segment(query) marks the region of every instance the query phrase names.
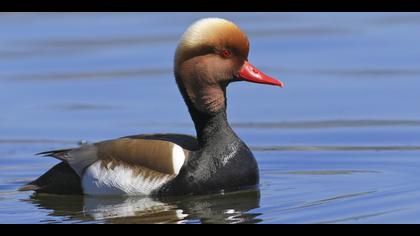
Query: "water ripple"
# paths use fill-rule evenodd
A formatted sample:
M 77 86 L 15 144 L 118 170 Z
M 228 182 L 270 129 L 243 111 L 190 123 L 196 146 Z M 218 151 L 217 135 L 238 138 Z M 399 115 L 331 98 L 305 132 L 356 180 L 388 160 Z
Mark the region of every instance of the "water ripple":
M 250 150 L 262 152 L 279 151 L 303 151 L 307 152 L 324 151 L 420 151 L 420 146 L 253 146 Z
M 60 140 L 40 139 L 39 139 L 0 139 L 0 145 L 20 144 L 77 144 L 81 141 Z
M 168 68 L 145 68 L 143 69 L 124 70 L 102 71 L 96 71 L 74 72 L 52 73 L 39 74 L 23 75 L 19 75 L 10 77 L 11 79 L 24 80 L 75 80 L 98 79 L 105 79 L 128 78 L 148 78 L 152 76 L 171 74 L 172 70 Z
M 311 170 L 309 171 L 294 171 L 284 172 L 284 174 L 301 175 L 346 175 L 350 174 L 367 173 L 380 173 L 379 171 L 365 170 Z
M 243 128 L 247 128 L 270 129 L 276 128 L 283 129 L 305 129 L 336 128 L 375 127 L 380 127 L 389 126 L 393 127 L 398 126 L 416 127 L 420 126 L 420 120 L 394 120 L 364 119 L 359 120 L 331 120 L 309 121 L 295 121 L 273 122 L 236 122 L 232 123 L 232 127 Z
M 337 219 L 334 220 L 317 222 L 317 224 L 334 224 L 346 222 L 351 221 L 359 221 L 370 218 L 375 217 L 376 217 L 393 213 L 404 210 L 405 209 L 394 209 L 396 210 L 392 210 L 379 212 L 367 214 L 358 215 L 356 216 L 352 216 L 347 218 Z

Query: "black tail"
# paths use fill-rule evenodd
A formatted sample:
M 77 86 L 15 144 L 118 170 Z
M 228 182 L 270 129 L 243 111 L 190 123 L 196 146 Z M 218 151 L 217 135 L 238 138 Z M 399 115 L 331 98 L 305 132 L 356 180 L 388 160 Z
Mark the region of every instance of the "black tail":
M 83 193 L 80 178 L 72 168 L 65 162 L 61 162 L 52 168 L 36 180 L 27 184 L 19 189 L 19 191 L 35 191 L 38 193 L 63 194 L 72 195 L 80 195 Z M 64 150 L 61 151 L 57 151 L 41 153 L 38 155 L 42 155 L 51 156 L 60 159 L 54 155 L 64 152 Z
M 68 161 L 68 157 L 67 153 L 73 149 L 63 149 L 61 150 L 57 150 L 49 151 L 38 153 L 35 155 L 40 155 L 52 157 L 62 161 L 66 162 Z

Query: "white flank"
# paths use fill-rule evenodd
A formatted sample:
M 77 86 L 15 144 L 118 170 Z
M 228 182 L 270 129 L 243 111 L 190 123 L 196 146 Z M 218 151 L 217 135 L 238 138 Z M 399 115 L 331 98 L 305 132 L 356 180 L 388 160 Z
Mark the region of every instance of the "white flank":
M 176 175 L 180 173 L 179 172 L 183 165 L 185 161 L 185 154 L 183 148 L 177 145 L 173 145 L 172 156 L 172 165 L 174 169 L 175 170 L 173 170 Z
M 82 179 L 82 186 L 85 194 L 90 195 L 127 195 L 132 196 L 139 195 L 148 196 L 155 190 L 159 188 L 170 180 L 175 177 L 171 175 L 163 175 L 159 177 L 145 177 L 143 174 L 135 175 L 132 169 L 124 165 L 119 165 L 112 168 L 104 168 L 99 160 L 86 169 Z

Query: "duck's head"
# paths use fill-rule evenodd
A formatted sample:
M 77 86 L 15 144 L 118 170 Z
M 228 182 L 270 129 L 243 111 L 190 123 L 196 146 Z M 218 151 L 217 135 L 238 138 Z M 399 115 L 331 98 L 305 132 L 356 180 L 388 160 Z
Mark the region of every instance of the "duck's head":
M 197 110 L 208 114 L 215 113 L 225 108 L 226 104 L 225 90 L 228 84 L 237 81 L 246 81 L 283 87 L 283 83 L 268 76 L 263 73 L 248 62 L 249 42 L 246 34 L 239 29 L 240 28 L 230 21 L 218 18 L 206 18 L 196 22 L 189 27 L 182 37 L 176 51 L 174 70 L 176 79 L 181 92 L 189 107 L 194 106 Z

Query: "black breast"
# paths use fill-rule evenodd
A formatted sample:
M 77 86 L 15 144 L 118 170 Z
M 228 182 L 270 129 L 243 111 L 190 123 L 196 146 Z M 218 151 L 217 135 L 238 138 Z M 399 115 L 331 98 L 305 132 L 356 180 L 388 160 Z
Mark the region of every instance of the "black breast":
M 230 191 L 252 186 L 256 186 L 259 182 L 259 172 L 257 163 L 252 153 L 244 143 L 233 131 L 226 121 L 226 113 L 222 112 L 211 119 L 207 124 L 203 124 L 204 129 L 200 131 L 199 141 L 202 148 L 192 153 L 189 159 L 184 165 L 179 174 L 176 178 L 162 187 L 157 194 L 161 195 L 175 195 L 202 194 L 221 191 L 221 190 Z

